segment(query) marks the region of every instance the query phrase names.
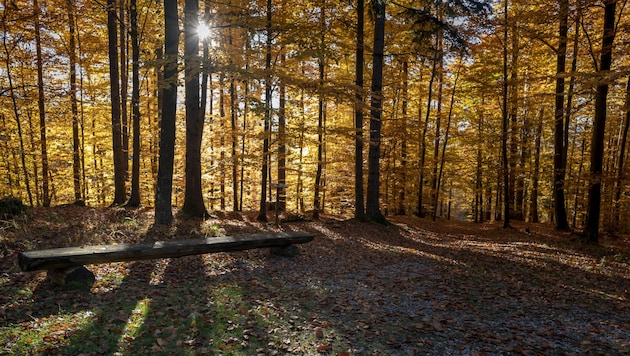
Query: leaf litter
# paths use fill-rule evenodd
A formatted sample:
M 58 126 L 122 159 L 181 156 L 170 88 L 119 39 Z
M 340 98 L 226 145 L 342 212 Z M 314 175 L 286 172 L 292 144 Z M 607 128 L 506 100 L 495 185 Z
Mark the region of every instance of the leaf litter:
M 412 355 L 435 354 L 473 355 L 528 354 L 599 354 L 620 355 L 630 353 L 630 250 L 627 238 L 619 237 L 605 247 L 582 245 L 568 234 L 554 231 L 547 225 L 539 224 L 504 231 L 495 224 L 430 222 L 412 217 L 392 217 L 392 227 L 342 220 L 327 215 L 322 221 L 301 221 L 282 224 L 282 229 L 310 231 L 318 235 L 313 242 L 300 246 L 301 255 L 293 258 L 273 257 L 265 249 L 139 262 L 92 265 L 97 281 L 89 292 L 62 290 L 46 280 L 45 273 L 21 273 L 15 263 L 17 251 L 27 249 L 196 237 L 207 237 L 208 230 L 234 234 L 279 230 L 274 225 L 257 223 L 254 214 L 227 213 L 206 221 L 180 220 L 171 228 L 151 228 L 152 212 L 148 209 L 133 210 L 65 207 L 52 209 L 36 209 L 28 219 L 3 230 L 1 313 L 0 353 L 15 354 L 247 354 Z

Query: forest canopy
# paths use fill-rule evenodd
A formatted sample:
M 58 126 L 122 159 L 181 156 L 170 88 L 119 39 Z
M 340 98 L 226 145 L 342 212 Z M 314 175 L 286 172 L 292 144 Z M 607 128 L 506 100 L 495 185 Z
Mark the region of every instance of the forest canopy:
M 595 242 L 600 229 L 628 230 L 625 218 L 630 204 L 626 140 L 630 124 L 629 21 L 625 1 L 561 0 L 555 1 L 395 0 L 354 1 L 237 0 L 217 1 L 91 0 L 2 0 L 0 7 L 1 36 L 0 55 L 0 195 L 17 197 L 34 207 L 80 202 L 94 206 L 143 204 L 161 209 L 156 198 L 197 215 L 210 210 L 261 210 L 275 205 L 297 215 L 327 213 L 370 218 L 399 214 L 481 222 L 490 220 L 550 222 L 560 229 L 583 229 Z

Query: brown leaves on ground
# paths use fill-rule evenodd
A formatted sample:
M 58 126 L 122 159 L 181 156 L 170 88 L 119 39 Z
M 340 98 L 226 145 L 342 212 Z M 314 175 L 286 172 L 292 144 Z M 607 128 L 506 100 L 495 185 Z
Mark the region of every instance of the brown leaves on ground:
M 332 354 L 343 355 L 382 354 L 406 355 L 421 354 L 622 354 L 630 352 L 630 255 L 627 238 L 616 238 L 613 248 L 584 245 L 567 234 L 554 231 L 547 225 L 523 225 L 507 231 L 494 224 L 431 222 L 411 217 L 393 217 L 393 227 L 330 218 L 325 221 L 284 223 L 283 229 L 316 232 L 315 241 L 300 246 L 301 255 L 294 258 L 271 257 L 265 250 L 256 250 L 131 263 L 115 263 L 89 266 L 98 278 L 90 294 L 78 295 L 58 289 L 45 280 L 42 273 L 19 273 L 15 264 L 17 250 L 78 245 L 212 236 L 217 233 L 231 234 L 278 230 L 274 225 L 255 222 L 255 214 L 221 214 L 212 220 L 178 220 L 174 227 L 152 228 L 152 210 L 135 210 L 64 207 L 51 209 L 35 209 L 29 217 L 3 229 L 2 274 L 0 343 L 7 345 L 5 351 L 14 351 L 29 333 L 39 330 L 38 350 L 53 353 L 171 352 L 241 354 Z

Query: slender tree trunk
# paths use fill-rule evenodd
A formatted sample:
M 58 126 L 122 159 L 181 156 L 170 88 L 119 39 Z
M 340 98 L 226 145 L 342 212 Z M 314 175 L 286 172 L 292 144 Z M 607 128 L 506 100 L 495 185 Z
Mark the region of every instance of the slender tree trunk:
M 482 171 L 483 163 L 483 152 L 482 148 L 483 140 L 483 133 L 482 133 L 484 118 L 483 109 L 479 109 L 478 112 L 479 119 L 477 127 L 477 154 L 476 177 L 476 190 L 475 211 L 475 215 L 474 222 L 480 223 L 484 221 L 483 210 L 483 169 Z M 483 97 L 482 97 L 481 107 L 486 103 Z
M 356 88 L 355 101 L 355 194 L 355 218 L 361 221 L 365 219 L 364 185 L 363 172 L 363 128 L 364 98 L 363 90 L 364 84 L 364 15 L 365 9 L 364 0 L 357 0 L 357 25 L 356 42 L 355 81 Z
M 121 135 L 123 156 L 124 158 L 123 163 L 124 175 L 126 181 L 128 179 L 129 171 L 129 129 L 127 104 L 128 90 L 128 57 L 127 36 L 125 6 L 126 0 L 117 0 L 119 3 L 119 9 L 118 20 L 120 36 L 120 80 L 121 128 Z
M 220 176 L 219 180 L 220 200 L 220 210 L 225 211 L 226 202 L 225 189 L 226 184 L 225 159 L 225 119 L 226 115 L 225 106 L 225 78 L 223 72 L 219 79 L 219 118 L 220 124 L 219 145 L 220 149 L 219 158 L 219 172 Z
M 203 123 L 200 108 L 200 100 L 199 93 L 200 89 L 199 74 L 200 70 L 199 47 L 199 38 L 197 33 L 199 4 L 197 0 L 186 0 L 184 11 L 184 40 L 185 82 L 186 132 L 186 182 L 184 204 L 182 210 L 187 216 L 202 217 L 207 215 L 202 192 L 201 169 L 201 145 L 203 129 Z
M 240 150 L 241 154 L 240 161 L 240 184 L 239 188 L 240 192 L 239 211 L 243 211 L 244 181 L 244 175 L 246 144 L 246 140 L 247 124 L 249 109 L 249 83 L 246 79 L 243 84 L 244 86 L 244 104 L 242 130 L 241 146 Z M 245 52 L 247 53 L 249 50 L 249 41 L 245 41 Z M 246 73 L 249 69 L 249 62 L 246 58 L 245 69 Z
M 209 37 L 207 36 L 202 39 L 203 52 L 203 56 L 201 60 L 202 69 L 201 84 L 200 113 L 199 111 L 200 118 L 200 122 L 205 123 L 206 116 L 206 112 L 208 105 L 208 90 L 211 85 L 212 79 L 212 65 L 210 57 L 210 48 Z M 204 21 L 209 22 L 211 14 L 210 12 L 210 8 L 206 2 L 204 9 Z M 210 114 L 212 114 L 212 98 L 210 98 Z M 212 201 L 209 206 L 212 210 Z
M 381 213 L 379 204 L 380 190 L 380 166 L 381 144 L 382 110 L 383 92 L 382 93 L 383 78 L 384 40 L 385 30 L 386 4 L 384 1 L 379 1 L 374 4 L 375 18 L 374 40 L 373 53 L 373 68 L 371 92 L 370 142 L 368 160 L 368 179 L 366 209 L 366 216 L 368 220 L 382 223 L 386 222 L 385 218 Z
M 279 99 L 278 122 L 278 164 L 277 168 L 278 184 L 278 201 L 276 201 L 279 210 L 286 210 L 286 165 L 287 151 L 286 144 L 287 146 L 286 127 L 286 85 L 283 79 L 279 84 Z M 284 52 L 280 55 L 280 60 L 283 66 L 286 60 Z
M 138 38 L 137 8 L 137 4 L 136 0 L 130 0 L 130 29 L 132 53 L 132 96 L 131 100 L 132 112 L 133 134 L 133 149 L 132 162 L 131 191 L 130 198 L 127 203 L 128 206 L 139 206 L 141 202 L 140 195 L 140 157 L 141 153 L 140 130 L 140 93 L 139 70 L 139 56 L 140 52 Z
M 232 191 L 233 211 L 238 211 L 238 185 L 237 174 L 238 166 L 237 143 L 237 126 L 238 114 L 236 86 L 236 80 L 233 74 L 230 80 L 230 93 L 231 127 L 231 149 L 232 171 L 231 169 L 232 177 Z
M 437 49 L 439 53 L 439 58 L 437 71 L 438 79 L 438 86 L 435 128 L 434 148 L 433 157 L 433 166 L 431 176 L 431 219 L 435 221 L 438 203 L 438 195 L 437 190 L 439 189 L 438 184 L 439 149 L 441 136 L 442 107 L 444 80 L 444 71 L 443 64 L 444 66 L 443 53 L 443 34 L 441 30 L 438 34 L 438 44 Z
M 402 104 L 401 133 L 402 131 L 401 144 L 401 161 L 400 170 L 401 174 L 400 181 L 401 179 L 399 195 L 399 205 L 397 211 L 398 215 L 406 215 L 406 206 L 405 202 L 406 196 L 407 164 L 407 123 L 408 101 L 408 87 L 409 71 L 407 58 L 403 62 L 403 83 Z
M 460 62 L 456 71 L 452 91 L 450 101 L 449 113 L 448 113 L 446 130 L 445 132 L 443 145 L 440 159 L 439 170 L 437 177 L 436 191 L 436 195 L 435 199 L 436 203 L 439 201 L 439 192 L 441 188 L 441 182 L 445 160 L 445 154 L 448 143 L 450 128 L 451 125 L 453 108 L 455 103 L 455 95 L 460 72 L 461 68 L 461 62 Z M 433 219 L 435 221 L 437 213 L 436 204 L 433 213 Z M 449 202 L 449 208 L 450 206 L 450 200 Z
M 509 133 L 508 128 L 508 74 L 508 57 L 507 53 L 508 37 L 508 0 L 504 0 L 504 32 L 503 55 L 503 80 L 502 125 L 502 166 L 503 170 L 502 174 L 503 178 L 503 228 L 510 228 L 510 195 L 509 176 L 510 174 L 508 161 L 508 137 Z
M 534 163 L 532 177 L 532 189 L 530 201 L 530 206 L 529 221 L 533 223 L 538 223 L 539 221 L 538 201 L 539 189 L 540 164 L 541 146 L 541 140 L 542 136 L 544 112 L 544 108 L 541 108 L 535 134 Z
M 160 130 L 159 162 L 155 206 L 155 223 L 165 225 L 172 224 L 172 188 L 174 157 L 176 109 L 177 103 L 177 59 L 179 34 L 177 0 L 164 0 L 165 36 L 165 58 L 163 70 L 163 82 L 159 84 L 162 88 L 162 108 Z
M 559 44 L 557 52 L 555 104 L 555 110 L 554 117 L 555 121 L 554 140 L 554 186 L 555 228 L 559 230 L 569 230 L 566 212 L 565 201 L 565 191 L 564 187 L 566 167 L 565 145 L 565 134 L 564 91 L 565 82 L 564 78 L 567 46 L 569 0 L 560 0 L 560 6 Z
M 601 196 L 603 172 L 603 165 L 605 129 L 607 105 L 607 98 L 610 80 L 609 73 L 612 62 L 612 53 L 615 34 L 615 24 L 616 0 L 605 0 L 604 23 L 600 62 L 598 72 L 600 78 L 597 87 L 595 97 L 595 116 L 593 122 L 593 129 L 591 146 L 590 163 L 590 176 L 587 215 L 587 220 L 584 232 L 589 242 L 597 244 L 599 239 L 599 223 L 601 212 Z
M 108 0 L 107 4 L 108 20 L 108 41 L 110 85 L 112 126 L 112 148 L 114 160 L 114 181 L 115 185 L 114 198 L 112 205 L 120 205 L 125 203 L 125 170 L 124 153 L 122 143 L 121 120 L 121 111 L 118 61 L 117 48 L 118 44 L 117 37 L 117 25 L 116 0 Z
M 324 123 L 326 112 L 326 104 L 324 91 L 324 87 L 326 64 L 326 60 L 324 52 L 326 43 L 325 42 L 325 10 L 323 4 L 320 7 L 320 44 L 318 58 L 319 82 L 318 88 L 319 92 L 318 109 L 318 128 L 317 135 L 318 141 L 317 164 L 314 192 L 314 206 L 313 219 L 319 219 L 319 214 L 322 209 L 320 193 L 322 186 L 322 176 L 325 163 L 324 162 Z
M 263 140 L 263 145 L 261 175 L 261 192 L 259 208 L 259 213 L 256 220 L 267 222 L 267 182 L 270 158 L 269 146 L 271 118 L 272 114 L 272 84 L 271 62 L 272 40 L 273 36 L 272 29 L 272 0 L 267 0 L 266 19 L 266 43 L 265 66 L 265 106 Z
M 424 216 L 423 200 L 424 192 L 424 170 L 426 154 L 426 138 L 431 110 L 432 101 L 433 85 L 435 78 L 437 75 L 437 68 L 439 56 L 439 52 L 435 50 L 433 61 L 431 75 L 428 86 L 427 105 L 427 109 L 423 126 L 420 142 L 421 147 L 420 151 L 420 167 L 419 184 L 417 213 L 420 218 Z
M 39 17 L 40 8 L 39 7 L 38 0 L 34 0 L 33 4 L 35 11 L 35 28 L 36 50 L 36 54 L 38 89 L 39 128 L 40 130 L 40 139 L 42 162 L 42 183 L 43 207 L 49 207 L 51 202 L 50 200 L 48 170 L 49 170 L 47 148 L 46 118 L 44 86 L 43 79 L 43 65 L 40 30 Z M 10 74 L 9 69 L 7 64 L 7 76 Z M 4 36 L 5 44 L 5 50 L 6 48 L 6 36 Z
M 624 171 L 625 167 L 624 166 L 625 160 L 627 139 L 630 126 L 630 76 L 627 82 L 625 104 L 625 117 L 617 164 L 617 171 L 613 205 L 614 203 L 613 222 L 614 226 L 619 227 L 621 218 L 621 206 L 622 184 L 623 177 L 625 176 Z
M 524 186 L 524 184 L 519 184 L 519 180 L 522 181 L 522 173 L 517 166 L 517 162 L 519 147 L 519 141 L 518 137 L 519 127 L 518 119 L 519 97 L 519 56 L 520 48 L 519 39 L 518 20 L 515 16 L 510 23 L 512 32 L 511 45 L 510 76 L 508 93 L 509 99 L 509 103 L 507 106 L 509 114 L 509 154 L 508 158 L 509 186 L 509 202 L 512 206 L 510 219 L 523 220 L 523 213 L 522 209 L 523 203 L 523 192 L 518 190 L 519 186 Z
M 73 172 L 74 194 L 75 202 L 82 201 L 81 180 L 80 142 L 79 135 L 79 123 L 77 101 L 76 96 L 77 92 L 76 77 L 76 42 L 74 10 L 73 0 L 66 0 L 66 6 L 68 13 L 69 39 L 69 50 L 70 78 L 70 96 L 72 120 L 73 154 Z

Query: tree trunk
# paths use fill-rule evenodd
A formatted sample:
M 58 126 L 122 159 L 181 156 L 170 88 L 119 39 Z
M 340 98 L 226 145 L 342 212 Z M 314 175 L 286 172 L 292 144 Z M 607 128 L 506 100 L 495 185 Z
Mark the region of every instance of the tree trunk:
M 279 210 L 286 210 L 286 169 L 287 147 L 286 124 L 286 85 L 283 79 L 279 84 L 279 99 L 278 122 L 278 164 L 277 168 L 278 186 L 278 201 L 276 201 Z M 280 60 L 283 66 L 285 63 L 286 57 L 283 52 L 280 57 Z
M 518 119 L 519 93 L 519 55 L 520 49 L 518 27 L 518 20 L 516 16 L 511 22 L 512 36 L 511 50 L 509 90 L 508 89 L 509 104 L 506 106 L 509 113 L 509 154 L 508 158 L 509 192 L 507 199 L 512 206 L 510 219 L 523 220 L 523 213 L 522 209 L 523 203 L 523 192 L 518 190 L 519 186 L 525 186 L 518 181 L 522 181 L 522 173 L 517 167 L 517 162 L 519 147 L 519 141 L 518 137 L 519 127 Z
M 126 18 L 125 9 L 126 0 L 117 0 L 119 3 L 119 9 L 118 20 L 120 36 L 120 76 L 121 118 L 121 134 L 123 157 L 123 167 L 125 180 L 128 180 L 129 168 L 129 129 L 127 103 L 128 91 L 128 62 L 127 31 L 125 22 Z
M 401 137 L 400 172 L 400 185 L 398 195 L 398 205 L 396 214 L 401 215 L 406 215 L 406 206 L 405 202 L 406 198 L 407 178 L 407 135 L 407 124 L 408 102 L 408 94 L 409 90 L 408 86 L 409 72 L 407 59 L 405 57 L 403 64 L 402 103 L 401 112 L 402 116 L 401 121 Z
M 503 228 L 510 228 L 510 194 L 508 156 L 508 112 L 508 61 L 507 57 L 508 33 L 508 0 L 504 0 L 504 32 L 503 55 L 503 80 L 502 113 L 502 155 L 503 197 Z
M 175 137 L 175 126 L 177 99 L 177 59 L 179 34 L 177 0 L 164 0 L 165 35 L 164 39 L 165 47 L 165 58 L 163 70 L 163 83 L 159 83 L 162 90 L 162 110 L 161 114 L 159 160 L 157 184 L 155 203 L 155 224 L 169 225 L 173 219 L 171 206 Z
M 318 57 L 319 83 L 318 88 L 319 92 L 318 107 L 318 125 L 317 136 L 318 140 L 317 163 L 314 191 L 314 206 L 313 219 L 319 219 L 319 214 L 322 209 L 321 202 L 320 192 L 322 189 L 322 176 L 325 163 L 324 162 L 324 124 L 326 112 L 326 104 L 324 90 L 326 64 L 326 60 L 324 52 L 325 48 L 325 10 L 323 4 L 320 7 L 320 43 Z
M 139 56 L 140 52 L 138 40 L 137 5 L 136 0 L 131 0 L 130 5 L 130 28 L 132 52 L 132 96 L 131 100 L 132 112 L 133 134 L 133 149 L 132 162 L 131 191 L 130 198 L 126 205 L 135 207 L 139 206 L 141 202 L 140 195 L 140 157 L 141 153 L 140 130 L 140 102 L 139 65 Z
M 266 43 L 265 66 L 265 106 L 263 140 L 262 165 L 261 170 L 261 192 L 259 208 L 259 213 L 256 220 L 266 222 L 267 220 L 267 182 L 270 157 L 269 147 L 271 118 L 272 114 L 272 83 L 271 62 L 272 40 L 273 36 L 272 31 L 272 0 L 267 0 L 266 19 Z
M 532 177 L 532 189 L 530 201 L 530 206 L 529 221 L 533 223 L 538 223 L 539 221 L 538 203 L 539 187 L 540 166 L 541 144 L 541 140 L 543 127 L 544 109 L 545 108 L 541 108 L 538 123 L 537 123 L 535 135 L 534 162 Z
M 420 166 L 418 198 L 417 214 L 420 218 L 424 216 L 423 200 L 424 190 L 424 170 L 426 154 L 426 138 L 431 110 L 432 101 L 433 85 L 435 78 L 437 75 L 437 68 L 439 52 L 435 51 L 432 63 L 432 68 L 431 75 L 428 86 L 427 104 L 427 108 L 420 141 L 421 148 L 420 149 L 420 160 L 419 164 Z
M 199 7 L 198 0 L 186 0 L 184 11 L 184 45 L 185 79 L 186 135 L 186 166 L 185 170 L 186 178 L 185 196 L 182 211 L 186 216 L 202 217 L 207 215 L 202 193 L 201 172 L 201 145 L 203 129 L 203 123 L 200 111 L 200 100 L 199 93 L 200 89 L 199 74 L 200 70 L 199 49 L 199 38 L 197 32 L 198 24 L 198 13 Z
M 45 106 L 45 99 L 43 77 L 43 64 L 40 32 L 39 15 L 40 8 L 39 7 L 38 0 L 34 0 L 34 7 L 36 12 L 35 17 L 36 58 L 38 83 L 38 101 L 39 117 L 40 139 L 42 162 L 42 183 L 43 207 L 49 207 L 51 203 L 49 189 L 49 169 L 47 149 L 46 115 Z M 7 66 L 7 77 L 9 74 L 9 69 Z M 5 43 L 5 50 L 6 48 L 6 41 Z
M 237 174 L 238 166 L 237 143 L 237 124 L 238 116 L 237 118 L 238 108 L 236 86 L 236 80 L 232 74 L 230 81 L 230 93 L 231 127 L 231 140 L 232 180 L 232 189 L 233 211 L 238 211 L 238 180 Z M 231 41 L 231 35 L 230 37 L 230 43 Z
M 555 103 L 555 109 L 554 118 L 555 122 L 554 139 L 554 180 L 553 184 L 555 216 L 555 228 L 559 230 L 569 230 L 566 212 L 565 201 L 565 191 L 564 187 L 566 167 L 565 144 L 565 136 L 564 90 L 565 82 L 564 78 L 567 46 L 569 0 L 560 0 L 560 6 L 559 44 L 557 52 Z
M 122 143 L 121 118 L 121 111 L 118 61 L 117 48 L 118 44 L 117 37 L 117 25 L 116 0 L 108 0 L 107 5 L 108 21 L 107 25 L 108 31 L 109 73 L 110 77 L 111 112 L 112 132 L 112 147 L 114 162 L 114 181 L 115 185 L 113 205 L 120 205 L 125 203 L 125 170 L 124 153 Z
M 438 202 L 438 195 L 437 190 L 439 189 L 438 184 L 439 149 L 441 138 L 442 100 L 443 98 L 444 74 L 443 33 L 440 29 L 437 36 L 437 50 L 439 54 L 437 73 L 438 77 L 438 84 L 437 103 L 435 120 L 435 133 L 433 159 L 433 166 L 431 176 L 431 217 L 433 221 L 435 221 Z M 441 10 L 438 10 L 438 16 L 441 17 Z
M 603 172 L 603 167 L 604 145 L 607 104 L 607 98 L 610 79 L 609 74 L 612 62 L 612 53 L 615 34 L 615 24 L 616 0 L 605 0 L 604 25 L 600 61 L 598 72 L 600 78 L 596 89 L 595 100 L 595 114 L 593 122 L 590 161 L 590 176 L 587 215 L 587 220 L 584 232 L 589 242 L 597 244 L 599 239 L 599 224 L 601 209 L 601 196 Z
M 75 202 L 82 201 L 81 178 L 80 143 L 79 134 L 79 123 L 77 102 L 76 93 L 77 95 L 76 74 L 76 41 L 74 9 L 73 0 L 66 0 L 66 6 L 68 13 L 69 39 L 69 46 L 70 84 L 70 97 L 72 121 L 73 163 L 73 181 Z
M 621 141 L 619 150 L 617 166 L 617 173 L 615 185 L 614 200 L 613 205 L 614 203 L 613 222 L 614 226 L 618 228 L 620 226 L 621 214 L 622 181 L 624 176 L 626 148 L 628 133 L 630 126 L 630 76 L 627 82 L 625 104 L 625 117 Z
M 455 95 L 460 72 L 462 66 L 460 58 L 460 62 L 456 71 L 451 95 L 450 102 L 449 111 L 447 119 L 447 123 L 441 155 L 439 162 L 439 171 L 437 176 L 436 193 L 435 202 L 439 201 L 439 192 L 441 188 L 441 182 L 445 160 L 445 154 L 448 142 L 450 129 L 451 125 L 453 108 L 455 103 Z M 433 212 L 433 220 L 437 219 L 436 218 L 437 212 L 437 203 Z M 449 201 L 449 212 L 450 210 L 450 199 Z
M 357 0 L 357 23 L 356 44 L 355 81 L 356 89 L 354 110 L 355 108 L 355 218 L 361 220 L 365 220 L 365 213 L 363 167 L 363 130 L 364 96 L 363 92 L 364 80 L 364 10 L 364 0 Z
M 373 53 L 373 68 L 371 94 L 370 141 L 368 159 L 368 179 L 366 209 L 366 216 L 368 220 L 383 223 L 387 221 L 381 212 L 379 204 L 380 190 L 380 165 L 381 143 L 382 111 L 383 92 L 382 94 L 383 77 L 384 42 L 386 9 L 386 3 L 382 0 L 374 4 L 375 18 L 375 23 Z

